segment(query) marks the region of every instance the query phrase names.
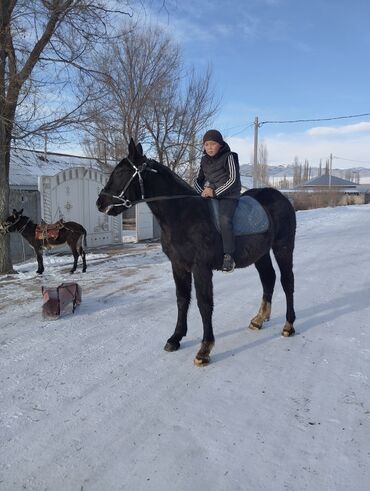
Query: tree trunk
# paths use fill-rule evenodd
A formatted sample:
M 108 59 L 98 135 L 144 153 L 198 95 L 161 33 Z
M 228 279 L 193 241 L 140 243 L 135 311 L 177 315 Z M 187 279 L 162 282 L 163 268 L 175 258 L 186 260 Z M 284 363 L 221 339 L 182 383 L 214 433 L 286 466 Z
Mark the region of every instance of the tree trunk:
M 9 215 L 9 173 L 10 157 L 11 133 L 3 118 L 0 118 L 0 221 L 4 221 Z M 10 274 L 15 272 L 13 269 L 10 254 L 10 239 L 9 234 L 4 234 L 0 233 L 0 274 Z

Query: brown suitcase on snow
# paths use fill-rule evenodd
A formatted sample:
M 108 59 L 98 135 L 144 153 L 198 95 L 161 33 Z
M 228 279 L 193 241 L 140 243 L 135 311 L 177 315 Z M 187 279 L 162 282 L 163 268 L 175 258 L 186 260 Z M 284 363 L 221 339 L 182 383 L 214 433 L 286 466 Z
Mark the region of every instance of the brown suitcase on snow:
M 82 292 L 81 287 L 76 283 L 72 282 L 70 283 L 63 283 L 57 287 L 49 288 L 42 287 L 43 303 L 42 309 L 43 317 L 49 319 L 55 319 L 65 313 L 70 312 L 74 313 L 76 306 L 81 304 L 82 296 Z M 72 305 L 70 309 L 67 309 L 68 305 Z

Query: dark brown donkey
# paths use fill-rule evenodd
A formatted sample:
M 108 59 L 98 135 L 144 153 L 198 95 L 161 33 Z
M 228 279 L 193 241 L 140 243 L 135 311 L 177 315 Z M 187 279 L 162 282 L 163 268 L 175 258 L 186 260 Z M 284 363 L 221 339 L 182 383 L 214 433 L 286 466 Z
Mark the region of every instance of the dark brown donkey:
M 19 211 L 13 209 L 13 213 L 6 219 L 1 228 L 3 232 L 19 232 L 29 243 L 34 249 L 36 253 L 38 265 L 37 274 L 41 274 L 44 272 L 43 257 L 43 249 L 60 245 L 67 243 L 71 250 L 74 258 L 73 266 L 69 273 L 74 273 L 77 267 L 78 257 L 81 256 L 83 264 L 82 272 L 86 272 L 86 264 L 85 251 L 82 242 L 86 248 L 86 231 L 83 226 L 75 222 L 59 222 L 52 232 L 48 234 L 45 227 L 37 225 L 28 217 L 23 215 L 23 208 Z

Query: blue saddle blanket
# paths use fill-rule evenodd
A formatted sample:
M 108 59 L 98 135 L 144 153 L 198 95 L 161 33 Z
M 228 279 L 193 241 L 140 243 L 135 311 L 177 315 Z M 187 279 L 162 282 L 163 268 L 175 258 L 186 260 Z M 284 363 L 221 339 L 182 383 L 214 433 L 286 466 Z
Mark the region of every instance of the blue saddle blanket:
M 242 196 L 239 200 L 238 206 L 234 214 L 233 223 L 234 232 L 235 236 L 254 234 L 266 232 L 269 227 L 269 219 L 265 210 L 259 202 L 250 196 Z M 219 213 L 219 203 L 217 199 L 210 199 L 210 205 L 211 215 L 218 231 L 220 232 Z

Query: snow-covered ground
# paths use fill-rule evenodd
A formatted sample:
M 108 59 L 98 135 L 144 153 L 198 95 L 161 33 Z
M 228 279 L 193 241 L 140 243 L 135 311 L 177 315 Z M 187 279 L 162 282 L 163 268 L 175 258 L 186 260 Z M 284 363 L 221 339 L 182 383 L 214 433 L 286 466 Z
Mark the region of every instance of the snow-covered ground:
M 270 490 L 368 491 L 370 487 L 370 332 L 370 205 L 299 212 L 295 259 L 297 336 L 283 339 L 280 334 L 284 323 L 285 303 L 280 283 L 276 287 L 271 321 L 259 332 L 246 329 L 251 317 L 258 311 L 262 290 L 254 267 L 228 274 L 214 273 L 216 342 L 210 366 L 197 369 L 192 363 L 202 335 L 200 317 L 194 300 L 189 313 L 189 332 L 178 352 L 168 353 L 162 349 L 176 322 L 176 304 L 170 264 L 156 244 L 124 245 L 122 254 L 88 254 L 88 272 L 72 277 L 82 285 L 83 301 L 77 312 L 49 322 L 41 317 L 41 285 L 55 286 L 69 280 L 70 257 L 46 256 L 44 278 L 35 277 L 35 262 L 18 266 L 19 275 L 0 279 L 0 490 L 100 491 L 105 490 L 199 491 Z

